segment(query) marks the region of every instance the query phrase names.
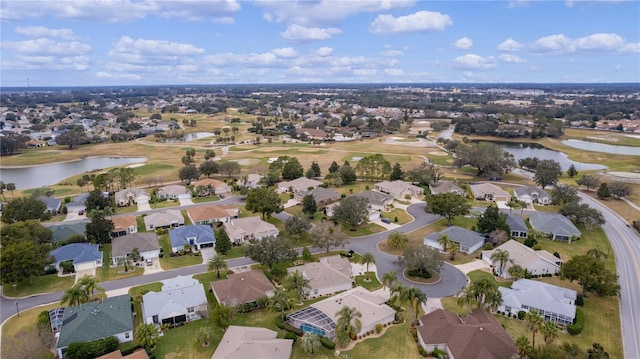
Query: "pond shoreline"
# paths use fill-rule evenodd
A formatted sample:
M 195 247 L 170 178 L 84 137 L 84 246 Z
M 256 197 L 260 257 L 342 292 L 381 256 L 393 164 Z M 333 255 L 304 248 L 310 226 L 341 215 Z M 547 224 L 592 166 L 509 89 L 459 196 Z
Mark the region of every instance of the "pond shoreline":
M 124 158 L 144 158 L 143 162 L 148 161 L 148 157 L 140 156 L 128 156 L 108 155 L 103 156 L 81 156 L 80 158 L 69 160 L 44 163 L 40 164 L 30 165 L 6 166 L 0 165 L 0 170 L 9 169 L 14 169 L 31 168 L 50 165 L 54 165 L 67 163 L 71 163 L 80 161 L 91 158 L 111 158 L 115 159 Z

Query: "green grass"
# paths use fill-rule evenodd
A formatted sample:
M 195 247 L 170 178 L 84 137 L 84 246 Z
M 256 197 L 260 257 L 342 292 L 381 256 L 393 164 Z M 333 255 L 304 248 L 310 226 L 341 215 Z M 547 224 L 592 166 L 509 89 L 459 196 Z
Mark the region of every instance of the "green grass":
M 207 196 L 203 197 L 192 197 L 192 202 L 195 203 L 202 203 L 218 201 L 220 198 L 217 196 Z
M 106 244 L 103 244 L 101 249 L 103 253 L 103 266 L 96 270 L 96 279 L 99 281 L 107 281 L 121 279 L 136 276 L 142 275 L 144 272 L 144 268 L 139 266 L 129 265 L 128 272 L 124 273 L 124 266 L 117 267 L 111 268 L 110 266 L 112 262 L 111 257 L 111 250 L 112 246 L 110 242 Z
M 0 357 L 7 359 L 20 359 L 24 358 L 43 359 L 54 359 L 54 354 L 47 349 L 43 344 L 38 334 L 38 330 L 36 325 L 38 316 L 40 312 L 56 308 L 60 306 L 58 303 L 30 309 L 19 312 L 21 316 L 15 316 L 7 320 L 4 324 L 2 330 L 2 345 L 0 351 Z
M 153 209 L 167 208 L 179 206 L 179 202 L 178 201 L 170 200 L 165 200 L 167 201 L 163 201 L 152 203 L 150 203 L 150 207 Z
M 512 281 L 497 281 L 495 276 L 493 274 L 480 270 L 474 270 L 476 271 L 472 271 L 467 274 L 471 282 L 477 281 L 484 278 L 488 278 L 491 281 L 495 283 L 499 286 L 510 288 L 511 286 Z
M 168 234 L 164 234 L 159 237 L 159 241 L 164 253 L 164 257 L 160 259 L 161 265 L 164 270 L 168 270 L 182 267 L 195 265 L 202 264 L 202 256 L 195 256 L 191 254 L 186 254 L 182 256 L 176 257 L 170 257 L 170 253 L 172 252 L 171 243 Z
M 369 235 L 385 231 L 387 229 L 379 225 L 373 223 L 369 223 L 363 226 L 358 226 L 355 231 L 351 231 L 351 227 L 343 223 L 341 223 L 344 232 L 350 237 L 357 237 Z
M 159 282 L 154 282 L 143 285 L 130 288 L 128 293 L 131 297 L 133 301 L 134 311 L 136 314 L 134 318 L 134 328 L 143 323 L 143 316 L 141 304 L 143 295 L 151 291 L 158 292 L 162 290 L 163 283 Z
M 193 224 L 187 213 L 187 210 L 181 210 L 181 215 L 183 216 L 184 220 L 184 224 L 187 225 L 191 225 Z
M 375 273 L 373 272 L 368 272 L 370 281 L 365 281 L 365 276 L 363 275 L 357 276 L 355 277 L 355 281 L 357 286 L 361 286 L 370 291 L 374 291 L 379 289 L 382 288 L 382 285 L 378 280 Z
M 138 212 L 136 211 L 138 210 L 136 205 L 129 205 L 131 206 L 116 207 L 115 212 L 115 214 L 122 214 Z
M 227 253 L 224 257 L 226 259 L 237 258 L 244 257 L 245 255 L 244 251 L 242 246 L 232 246 L 232 247 Z
M 142 216 L 137 216 L 136 219 L 137 224 L 138 228 L 138 232 L 145 232 L 147 231 L 146 228 L 144 221 L 144 217 Z
M 3 287 L 3 292 L 6 296 L 21 297 L 64 290 L 65 290 L 73 286 L 75 278 L 74 275 L 63 277 L 58 277 L 57 274 L 49 274 L 51 275 L 37 276 L 32 278 L 32 282 L 30 285 L 28 280 L 24 280 L 16 285 L 15 290 L 12 285 L 8 284 Z
M 393 223 L 402 225 L 411 222 L 414 218 L 404 210 L 402 209 L 396 208 L 389 212 L 383 212 L 380 214 L 384 217 L 391 219 Z M 395 218 L 399 219 L 396 223 Z

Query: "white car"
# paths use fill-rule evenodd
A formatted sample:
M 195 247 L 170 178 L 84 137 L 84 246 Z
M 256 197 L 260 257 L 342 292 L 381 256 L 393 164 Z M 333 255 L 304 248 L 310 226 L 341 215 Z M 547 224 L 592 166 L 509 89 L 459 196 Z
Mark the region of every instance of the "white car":
M 147 266 L 151 266 L 153 264 L 153 260 L 151 258 L 147 258 L 146 260 L 146 264 Z

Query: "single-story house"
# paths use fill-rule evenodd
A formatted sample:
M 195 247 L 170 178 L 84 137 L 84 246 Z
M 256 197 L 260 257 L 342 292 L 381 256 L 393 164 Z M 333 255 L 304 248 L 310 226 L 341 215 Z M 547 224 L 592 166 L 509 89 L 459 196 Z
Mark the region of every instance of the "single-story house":
M 60 212 L 61 206 L 61 200 L 57 198 L 51 197 L 42 196 L 37 198 L 39 200 L 45 204 L 46 208 L 45 212 L 47 212 L 53 215 L 57 214 Z
M 194 247 L 197 251 L 203 248 L 213 247 L 215 243 L 215 238 L 213 230 L 210 225 L 189 225 L 181 227 L 169 231 L 169 235 L 171 243 L 172 251 L 176 252 L 183 248 L 187 243 L 190 247 Z
M 498 186 L 490 183 L 479 183 L 477 184 L 471 184 L 471 190 L 475 199 L 477 200 L 494 201 L 507 201 L 511 198 L 510 194 Z
M 295 192 L 294 199 L 301 203 L 302 203 L 304 197 L 308 195 L 312 195 L 316 203 L 318 209 L 321 209 L 332 203 L 338 202 L 341 198 L 341 194 L 334 189 L 319 187 L 311 190 Z
M 294 192 L 306 191 L 317 188 L 322 184 L 322 182 L 304 177 L 301 177 L 291 181 L 287 181 L 278 183 L 277 192 L 282 193 L 289 191 Z
M 296 272 L 300 273 L 305 279 L 309 280 L 309 288 L 304 293 L 307 298 L 328 295 L 341 291 L 348 290 L 353 287 L 353 279 L 352 266 L 348 259 L 337 255 L 320 258 L 320 262 L 310 262 L 300 266 L 287 268 L 288 273 L 292 274 Z
M 215 194 L 222 197 L 230 195 L 232 191 L 231 187 L 227 184 L 221 181 L 209 178 L 205 178 L 192 183 L 192 185 L 198 196 L 206 196 Z
M 258 216 L 252 216 L 254 217 L 236 218 L 231 220 L 223 224 L 226 233 L 231 241 L 237 244 L 240 244 L 247 240 L 254 239 L 260 240 L 269 237 L 275 237 L 279 235 L 279 230 L 272 224 L 264 221 Z
M 264 176 L 262 176 L 258 174 L 248 174 L 247 176 L 242 178 L 238 183 L 240 186 L 244 186 L 248 189 L 254 189 L 256 188 L 261 187 L 261 183 L 260 183 L 263 177 Z
M 532 275 L 557 274 L 563 261 L 545 250 L 534 250 L 515 240 L 509 240 L 495 249 L 482 251 L 482 259 L 494 267 L 497 274 L 506 279 L 510 279 L 511 277 L 508 272 L 509 268 L 515 265 L 519 265 L 530 272 Z M 499 261 L 492 261 L 491 256 L 498 250 L 508 251 L 510 260 L 503 264 L 503 269 L 500 273 L 500 265 Z
M 325 131 L 321 129 L 315 128 L 296 128 L 296 134 L 304 140 L 323 140 L 327 139 L 327 137 L 328 133 Z
M 118 237 L 112 239 L 112 249 L 111 253 L 113 265 L 117 265 L 119 259 L 130 256 L 135 248 L 137 248 L 140 256 L 145 259 L 150 258 L 159 258 L 160 248 L 161 248 L 158 241 L 157 236 L 154 232 L 146 232 L 142 233 L 135 233 Z
M 529 230 L 525 222 L 522 217 L 511 213 L 505 213 L 507 217 L 506 218 L 506 223 L 508 227 L 509 225 L 510 231 L 510 236 L 517 238 L 527 238 Z
M 99 245 L 87 243 L 72 243 L 60 247 L 50 252 L 50 254 L 54 259 L 56 269 L 60 269 L 60 262 L 70 261 L 72 262 L 76 271 L 95 268 L 102 267 L 103 263 L 102 264 L 103 253 L 99 249 Z
M 462 188 L 456 183 L 452 181 L 440 181 L 429 185 L 429 188 L 432 194 L 454 193 L 462 196 L 466 196 L 466 191 Z
M 269 329 L 257 327 L 233 326 L 227 328 L 218 346 L 211 359 L 255 359 L 259 358 L 278 359 L 287 359 L 291 358 L 293 341 L 292 339 L 277 339 L 278 332 Z
M 143 322 L 149 324 L 174 324 L 196 320 L 201 318 L 203 313 L 207 313 L 208 309 L 208 303 L 203 285 L 199 281 L 194 279 L 190 276 L 179 276 L 162 281 L 163 284 L 161 292 L 148 292 L 142 296 L 142 302 Z
M 71 343 L 78 342 L 88 342 L 114 336 L 122 343 L 133 341 L 133 319 L 131 307 L 131 300 L 130 295 L 126 294 L 118 296 L 105 298 L 100 301 L 95 301 L 89 302 L 76 306 L 69 307 L 65 309 L 61 328 L 56 347 L 57 352 L 59 357 L 65 357 L 66 350 Z
M 82 194 L 77 196 L 70 202 L 66 204 L 66 206 L 68 213 L 77 213 L 81 211 L 85 211 L 86 209 L 85 203 L 89 195 L 89 193 L 84 193 Z
M 577 238 L 581 236 L 581 233 L 577 227 L 566 217 L 560 214 L 544 212 L 532 212 L 529 216 L 529 222 L 532 228 L 546 235 L 551 237 L 552 240 L 567 241 L 571 241 L 573 237 Z
M 480 233 L 456 226 L 451 226 L 442 230 L 442 231 L 430 234 L 424 237 L 423 244 L 443 251 L 443 247 L 439 242 L 440 237 L 446 234 L 450 240 L 460 245 L 460 252 L 470 254 L 481 248 L 485 242 L 485 237 Z
M 401 200 L 405 200 L 407 196 L 412 197 L 421 195 L 425 192 L 422 188 L 401 180 L 397 180 L 395 181 L 383 181 L 375 184 L 373 188 L 377 191 L 390 194 L 396 199 Z
M 130 354 L 123 356 L 120 350 L 115 351 L 96 358 L 97 359 L 149 359 L 149 357 L 144 348 L 140 348 Z
M 175 185 L 168 185 L 158 189 L 157 194 L 158 199 L 169 199 L 176 200 L 182 198 L 191 198 L 191 193 L 185 186 Z
M 86 226 L 87 222 L 77 222 L 79 223 L 63 224 L 46 227 L 51 230 L 52 234 L 52 242 L 58 242 L 66 240 L 70 238 L 71 236 L 76 235 L 86 236 Z
M 448 358 L 457 359 L 492 359 L 517 357 L 518 351 L 513 340 L 491 313 L 478 308 L 473 310 L 470 314 L 462 318 L 456 314 L 443 309 L 438 309 L 420 318 L 420 323 L 417 327 L 419 345 L 429 353 L 435 350 L 440 350 L 446 352 Z
M 239 212 L 237 207 L 229 205 L 210 205 L 208 206 L 203 206 L 187 209 L 187 215 L 193 224 L 206 225 L 211 225 L 217 223 L 222 223 L 227 222 L 234 218 L 238 218 Z
M 114 238 L 138 232 L 138 225 L 137 220 L 135 215 L 122 215 L 118 216 L 107 217 L 114 223 L 114 228 L 111 233 L 111 237 Z
M 515 187 L 514 192 L 515 198 L 528 204 L 535 203 L 545 205 L 551 204 L 551 196 L 543 189 L 532 186 L 522 186 L 520 187 Z
M 276 289 L 262 271 L 258 270 L 252 270 L 246 272 L 236 273 L 228 275 L 226 280 L 213 281 L 209 284 L 218 303 L 222 303 L 230 307 L 236 307 L 243 304 L 256 302 L 259 298 L 272 297 Z
M 367 218 L 368 221 L 373 221 L 380 218 L 381 216 L 381 211 L 368 207 Z M 324 209 L 324 214 L 328 217 L 333 217 L 335 208 L 340 204 L 340 202 L 336 202 L 326 206 Z
M 383 193 L 370 190 L 365 190 L 365 191 L 353 194 L 353 196 L 365 198 L 368 202 L 371 209 L 378 211 L 384 211 L 388 210 L 390 206 L 394 199 L 391 195 Z
M 121 206 L 126 206 L 134 204 L 143 203 L 147 203 L 151 198 L 150 194 L 144 189 L 140 188 L 128 188 L 116 192 L 114 196 L 115 198 L 116 205 Z
M 518 279 L 512 283 L 511 288 L 500 287 L 498 288 L 502 295 L 502 302 L 497 310 L 516 315 L 521 310 L 527 312 L 532 309 L 536 309 L 541 316 L 547 321 L 550 321 L 563 326 L 574 323 L 576 308 L 575 302 L 577 298 L 577 291 L 537 281 L 526 279 Z
M 182 215 L 180 210 L 173 210 L 169 209 L 164 211 L 153 213 L 148 215 L 143 218 L 145 225 L 146 230 L 153 230 L 161 228 L 163 229 L 174 228 L 184 226 L 184 218 Z
M 357 334 L 358 335 L 374 330 L 377 324 L 385 324 L 394 322 L 396 311 L 384 303 L 388 300 L 384 296 L 380 296 L 361 287 L 357 287 L 346 291 L 312 304 L 308 307 L 293 313 L 286 316 L 286 322 L 295 327 L 300 329 L 304 332 L 308 332 L 334 339 L 337 322 L 337 314 L 345 306 L 355 309 L 363 315 L 359 318 L 362 324 L 361 329 Z

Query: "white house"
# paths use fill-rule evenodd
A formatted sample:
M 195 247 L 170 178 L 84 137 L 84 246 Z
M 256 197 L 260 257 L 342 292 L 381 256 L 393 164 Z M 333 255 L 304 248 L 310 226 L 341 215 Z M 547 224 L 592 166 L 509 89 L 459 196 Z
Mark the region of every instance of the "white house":
M 150 194 L 144 189 L 140 188 L 129 188 L 116 192 L 114 196 L 117 206 L 125 206 L 133 204 L 143 203 L 147 203 L 151 198 Z
M 439 242 L 440 237 L 446 234 L 448 239 L 456 243 L 460 246 L 460 252 L 470 254 L 481 248 L 485 244 L 485 239 L 483 235 L 477 232 L 469 230 L 456 226 L 451 226 L 442 230 L 442 231 L 430 234 L 424 237 L 423 242 L 424 245 L 443 250 L 443 246 Z
M 275 237 L 279 235 L 279 230 L 272 224 L 261 220 L 259 216 L 252 216 L 254 217 L 236 218 L 231 220 L 223 224 L 226 233 L 231 241 L 237 244 L 240 244 L 247 240 L 254 239 L 260 240 L 269 237 Z
M 543 233 L 544 234 L 551 237 L 552 240 L 566 241 L 570 241 L 574 238 L 579 238 L 581 234 L 580 230 L 566 217 L 558 213 L 538 212 L 533 212 L 529 214 L 529 222 L 532 228 Z
M 519 187 L 515 187 L 514 192 L 515 198 L 528 204 L 534 203 L 538 204 L 547 205 L 551 204 L 551 196 L 543 189 L 532 186 L 523 186 Z
M 146 230 L 155 230 L 160 228 L 165 229 L 179 227 L 184 225 L 185 221 L 182 215 L 180 210 L 170 210 L 172 209 L 150 214 L 144 217 L 143 220 L 145 224 Z
M 577 291 L 537 281 L 526 279 L 520 279 L 513 282 L 511 288 L 500 287 L 498 288 L 502 295 L 502 302 L 496 310 L 516 315 L 521 310 L 527 312 L 535 308 L 541 316 L 546 320 L 562 325 L 572 324 L 574 320 L 576 311 L 575 303 L 577 296 Z
M 161 292 L 149 292 L 143 295 L 142 309 L 143 315 L 143 321 L 148 324 L 152 323 L 157 325 L 164 324 L 174 324 L 196 320 L 201 318 L 208 310 L 208 303 L 204 289 L 203 284 L 189 276 L 178 276 L 173 278 L 162 281 L 163 284 Z
M 510 240 L 495 249 L 482 251 L 482 259 L 494 267 L 496 274 L 505 279 L 510 279 L 511 277 L 508 272 L 509 268 L 515 265 L 519 265 L 533 275 L 556 274 L 560 269 L 562 260 L 554 256 L 545 250 L 534 250 L 514 240 Z M 500 270 L 500 262 L 491 260 L 491 256 L 498 250 L 508 251 L 509 255 L 509 260 L 503 264 L 502 272 Z
M 305 297 L 314 297 L 328 295 L 341 291 L 350 290 L 353 285 L 353 281 L 352 266 L 348 259 L 336 255 L 337 256 L 322 257 L 319 262 L 310 262 L 303 265 L 287 268 L 288 273 L 292 274 L 296 272 L 300 273 L 305 279 L 309 280 L 309 288 L 305 290 Z
M 413 197 L 421 195 L 425 192 L 421 187 L 416 186 L 404 181 L 397 180 L 395 181 L 383 181 L 375 184 L 373 188 L 377 191 L 390 194 L 396 199 L 401 200 L 406 200 L 407 197 Z
M 168 185 L 158 189 L 157 194 L 158 199 L 169 199 L 176 200 L 182 198 L 191 198 L 191 193 L 185 186 L 175 185 Z
M 479 183 L 477 184 L 471 184 L 471 190 L 475 199 L 477 200 L 494 201 L 503 201 L 505 202 L 509 200 L 511 196 L 508 193 L 498 186 L 490 183 Z

